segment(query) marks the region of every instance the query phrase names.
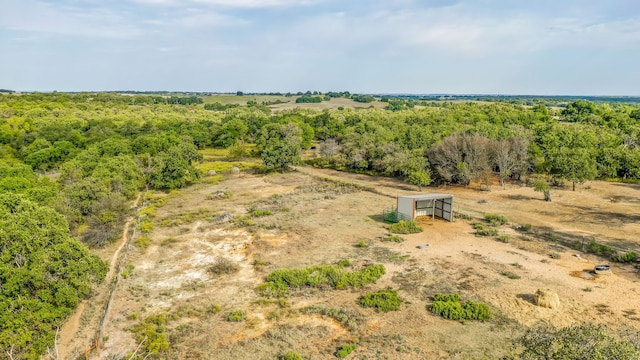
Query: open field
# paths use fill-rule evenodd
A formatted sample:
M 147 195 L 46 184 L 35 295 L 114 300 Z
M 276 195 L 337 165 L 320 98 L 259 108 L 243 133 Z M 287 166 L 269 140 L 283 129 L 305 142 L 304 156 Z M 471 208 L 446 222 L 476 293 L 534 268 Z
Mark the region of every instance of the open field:
M 425 359 L 492 359 L 501 356 L 524 327 L 543 321 L 562 326 L 587 321 L 609 324 L 615 328 L 629 327 L 640 329 L 640 275 L 629 266 L 615 265 L 611 276 L 585 276 L 600 260 L 545 240 L 552 233 L 559 237 L 571 234 L 619 246 L 638 249 L 640 186 L 594 182 L 578 191 L 559 190 L 552 192 L 553 202 L 547 204 L 532 189 L 515 185 L 484 191 L 459 186 L 426 190 L 451 193 L 456 196 L 456 211 L 473 217 L 488 213 L 506 215 L 510 223 L 499 228 L 499 234 L 509 236 L 508 243 L 496 241 L 496 237 L 476 237 L 470 220 L 459 219 L 452 223 L 421 219 L 425 232 L 403 236 L 403 243 L 383 242 L 388 226 L 381 221 L 383 209 L 395 204 L 394 194 L 415 193 L 407 184 L 394 180 L 301 167 L 297 172 L 271 175 L 227 174 L 217 185 L 202 183 L 176 193 L 151 195 L 146 204 L 155 203 L 154 228 L 148 233 L 149 247 L 129 247 L 126 261 L 129 271 L 121 275 L 104 328 L 100 358 L 132 353 L 140 341 L 128 330 L 152 316 L 165 315 L 171 349 L 164 354 L 173 359 L 273 359 L 291 349 L 312 359 L 330 359 L 342 344 L 358 343 L 352 358 Z M 359 289 L 312 288 L 293 292 L 285 300 L 266 299 L 254 291 L 270 271 L 285 268 L 301 268 L 349 259 L 353 271 L 367 264 L 384 264 L 387 273 L 377 282 Z M 432 315 L 426 309 L 437 292 L 459 292 L 465 299 L 480 300 L 490 305 L 496 315 L 485 323 L 448 321 Z M 358 296 L 388 287 L 398 289 L 404 303 L 397 312 L 381 313 L 358 306 Z M 546 287 L 559 294 L 561 306 L 555 310 L 533 305 L 533 293 Z M 226 321 L 229 311 L 245 310 L 247 320 L 239 322 Z M 522 233 L 513 229 L 520 224 L 531 224 L 537 232 Z M 229 272 L 214 270 L 222 258 L 231 263 Z M 246 215 L 257 210 L 270 211 L 268 216 Z M 329 182 L 320 178 L 333 178 L 344 183 Z M 416 247 L 423 244 L 430 244 L 425 251 Z
M 281 104 L 268 105 L 268 107 L 274 111 L 295 109 L 296 108 L 322 110 L 326 109 L 351 108 L 355 109 L 362 108 L 368 108 L 372 106 L 378 108 L 384 108 L 387 104 L 379 101 L 375 101 L 370 103 L 361 103 L 345 98 L 333 98 L 329 101 L 324 101 L 320 103 L 295 103 L 298 96 L 284 97 L 286 96 L 263 95 L 247 95 L 239 96 L 231 94 L 218 94 L 220 95 L 205 96 L 203 99 L 205 104 L 218 102 L 222 104 L 231 104 L 246 105 L 248 101 L 254 101 L 260 104 L 281 101 Z

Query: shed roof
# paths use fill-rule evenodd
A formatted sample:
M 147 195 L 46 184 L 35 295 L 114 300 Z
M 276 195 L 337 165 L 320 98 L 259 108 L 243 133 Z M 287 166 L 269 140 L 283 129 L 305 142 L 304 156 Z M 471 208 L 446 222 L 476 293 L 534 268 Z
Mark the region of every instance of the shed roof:
M 416 195 L 400 196 L 397 198 L 402 198 L 418 200 L 434 200 L 451 198 L 455 197 L 451 194 L 418 194 Z

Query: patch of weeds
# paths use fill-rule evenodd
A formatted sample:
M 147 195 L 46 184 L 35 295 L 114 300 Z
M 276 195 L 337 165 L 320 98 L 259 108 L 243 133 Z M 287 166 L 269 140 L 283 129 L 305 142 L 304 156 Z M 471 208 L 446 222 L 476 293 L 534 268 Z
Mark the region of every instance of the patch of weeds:
M 296 352 L 292 351 L 289 351 L 284 354 L 281 355 L 277 358 L 280 360 L 304 360 L 304 359 L 301 355 Z
M 365 317 L 354 309 L 338 307 L 327 307 L 319 305 L 313 305 L 300 309 L 299 312 L 306 314 L 316 314 L 332 318 L 348 328 L 352 331 L 356 331 L 359 327 L 362 324 L 366 321 Z
M 553 259 L 560 259 L 561 257 L 561 255 L 559 253 L 553 252 L 549 254 L 549 257 Z
M 356 344 L 347 344 L 342 346 L 336 351 L 335 356 L 338 358 L 345 358 L 351 354 L 356 348 Z
M 219 200 L 231 198 L 232 194 L 231 192 L 227 190 L 228 191 L 217 191 L 206 196 L 206 200 Z
M 358 240 L 356 244 L 356 247 L 360 248 L 364 248 L 369 246 L 369 241 L 366 239 L 361 238 L 361 239 Z
M 509 243 L 510 239 L 510 236 L 508 235 L 501 235 L 497 237 L 496 240 L 497 241 L 504 243 Z
M 522 268 L 522 265 L 517 262 L 513 263 L 510 264 L 510 265 L 516 268 L 520 268 L 518 269 Z
M 532 225 L 530 224 L 523 224 L 515 228 L 519 231 L 524 232 L 530 232 L 532 229 Z
M 261 217 L 273 215 L 273 212 L 269 210 L 259 209 L 255 209 L 250 212 L 250 214 L 254 217 Z
M 169 227 L 178 226 L 191 223 L 198 221 L 214 221 L 214 220 L 218 214 L 207 208 L 199 208 L 201 209 L 192 210 L 175 214 L 168 215 L 168 216 L 160 220 L 160 225 L 165 227 Z
M 383 215 L 383 221 L 386 223 L 391 223 L 389 224 L 395 223 L 397 222 L 396 211 L 388 211 L 390 212 L 385 212 Z
M 147 236 L 141 236 L 137 238 L 136 237 L 135 244 L 136 246 L 142 249 L 145 249 L 150 245 L 151 241 L 149 237 Z
M 131 276 L 132 272 L 134 269 L 135 268 L 134 265 L 129 263 L 129 264 L 126 265 L 124 270 L 121 272 L 121 276 L 125 279 L 129 278 Z
M 246 312 L 243 310 L 236 310 L 228 313 L 226 319 L 231 322 L 241 322 L 246 320 Z
M 255 225 L 255 223 L 251 218 L 251 214 L 246 214 L 244 215 L 238 216 L 233 218 L 233 222 L 235 226 L 242 227 L 250 227 Z
M 489 306 L 481 302 L 468 301 L 462 302 L 459 294 L 455 293 L 453 294 L 436 294 L 434 297 L 434 301 L 430 308 L 431 312 L 444 318 L 454 320 L 478 320 L 482 321 L 490 319 L 492 315 Z
M 143 219 L 139 225 L 139 229 L 140 229 L 142 233 L 147 234 L 154 230 L 154 224 L 151 220 L 147 218 L 148 219 Z
M 518 275 L 514 273 L 508 271 L 504 271 L 500 273 L 501 275 L 506 277 L 510 279 L 518 279 L 522 278 Z
M 479 237 L 488 236 L 498 236 L 498 231 L 499 230 L 494 227 L 488 226 L 484 224 L 480 223 L 473 223 L 472 225 L 475 230 L 476 230 L 475 235 Z
M 167 326 L 171 319 L 167 314 L 161 313 L 163 314 L 152 315 L 129 329 L 136 335 L 136 339 L 139 344 L 141 344 L 142 348 L 151 354 L 156 355 L 163 351 L 168 350 L 170 346 L 169 338 L 169 334 Z
M 149 206 L 142 207 L 138 212 L 138 216 L 142 217 L 143 216 L 147 216 L 147 217 L 151 218 L 155 217 L 156 213 L 156 207 L 153 205 L 147 205 Z
M 508 223 L 508 219 L 505 216 L 496 214 L 488 214 L 486 215 L 485 216 L 485 220 L 488 221 L 491 226 L 499 226 L 504 225 Z
M 594 241 L 590 241 L 587 246 L 588 252 L 601 256 L 612 256 L 616 252 L 614 249 L 609 246 L 602 244 L 600 244 Z
M 271 263 L 263 259 L 259 258 L 255 258 L 253 262 L 253 265 L 254 269 L 258 270 L 262 270 L 265 266 L 272 264 Z
M 136 320 L 138 318 L 138 314 L 135 312 L 132 313 L 127 316 L 128 321 L 129 320 Z
M 350 287 L 355 288 L 376 282 L 381 277 L 385 274 L 386 270 L 383 265 L 373 265 L 367 266 L 359 270 L 351 272 L 345 271 L 342 267 L 327 265 L 320 265 L 302 269 L 281 269 L 270 273 L 267 277 L 267 283 L 260 285 L 256 290 L 263 296 L 270 297 L 279 296 L 286 296 L 288 289 L 298 289 L 304 287 L 331 287 L 336 289 L 340 289 Z
M 582 290 L 586 292 L 591 292 L 593 291 L 592 287 L 586 287 Z
M 398 295 L 396 290 L 390 289 L 386 289 L 384 290 L 380 290 L 376 292 L 367 294 L 362 296 L 358 300 L 361 306 L 366 307 L 370 307 L 374 308 L 378 312 L 387 312 L 396 310 L 399 308 L 403 301 Z
M 214 275 L 218 275 L 231 274 L 239 271 L 240 268 L 238 264 L 231 260 L 227 258 L 222 257 L 216 259 L 214 263 L 208 268 L 208 272 Z
M 621 255 L 612 257 L 611 259 L 613 262 L 622 263 L 628 263 L 635 262 L 637 258 L 638 260 L 638 255 L 635 251 L 631 251 L 625 253 Z
M 220 312 L 221 310 L 221 306 L 217 304 L 212 304 L 208 306 L 207 306 L 205 310 L 207 313 L 212 314 L 216 314 Z
M 404 220 L 400 220 L 399 222 L 392 224 L 389 228 L 389 232 L 397 234 L 408 234 L 421 233 L 423 230 L 423 228 L 419 226 L 417 222 L 413 220 L 409 221 Z
M 390 234 L 390 235 L 379 237 L 379 240 L 382 241 L 393 242 L 397 243 L 401 243 L 405 241 L 405 239 L 399 236 Z
M 338 261 L 337 265 L 341 267 L 347 267 L 351 266 L 351 262 L 347 259 L 343 259 L 343 260 Z

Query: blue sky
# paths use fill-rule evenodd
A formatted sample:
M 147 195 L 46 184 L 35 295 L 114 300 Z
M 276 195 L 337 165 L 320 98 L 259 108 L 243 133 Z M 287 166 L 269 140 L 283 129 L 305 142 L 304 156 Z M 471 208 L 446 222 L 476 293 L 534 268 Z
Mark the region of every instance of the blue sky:
M 640 0 L 462 0 L 351 0 L 0 0 L 0 87 L 21 91 L 166 90 L 191 91 L 333 91 L 405 93 L 640 95 Z

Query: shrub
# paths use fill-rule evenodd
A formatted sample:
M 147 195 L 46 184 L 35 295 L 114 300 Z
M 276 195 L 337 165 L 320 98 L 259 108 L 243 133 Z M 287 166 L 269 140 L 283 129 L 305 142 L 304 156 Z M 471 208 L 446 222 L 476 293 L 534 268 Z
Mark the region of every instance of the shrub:
M 141 236 L 135 239 L 135 245 L 139 247 L 140 248 L 145 249 L 150 245 L 151 241 L 149 237 L 145 236 Z
M 491 318 L 491 312 L 489 307 L 485 303 L 472 301 L 462 302 L 460 296 L 457 294 L 437 294 L 434 298 L 434 302 L 431 306 L 431 311 L 435 314 L 439 315 L 447 319 L 456 320 L 478 320 L 483 321 Z
M 509 243 L 510 237 L 509 235 L 501 235 L 497 237 L 496 240 L 503 243 Z
M 501 215 L 493 214 L 489 214 L 485 215 L 485 220 L 486 220 L 493 226 L 498 226 L 506 224 L 508 221 L 506 217 Z
M 234 310 L 236 311 L 231 311 L 227 316 L 227 321 L 234 322 L 241 322 L 245 320 L 246 320 L 246 312 L 243 310 Z
M 256 209 L 251 211 L 251 215 L 254 217 L 261 217 L 266 216 L 273 215 L 273 212 L 269 210 L 262 210 Z
M 160 314 L 156 315 L 153 315 L 141 322 L 131 328 L 131 331 L 136 334 L 137 341 L 142 344 L 143 348 L 151 354 L 156 355 L 162 351 L 168 350 L 170 346 L 169 337 L 167 326 L 169 319 L 166 314 Z
M 635 262 L 638 257 L 638 253 L 632 251 L 621 255 L 612 257 L 611 261 L 621 263 L 626 263 Z
M 367 247 L 368 244 L 366 239 L 359 239 L 357 243 L 356 244 L 357 247 L 362 248 Z
M 359 298 L 359 303 L 364 307 L 370 307 L 374 308 L 378 312 L 386 312 L 396 310 L 399 308 L 402 303 L 402 299 L 398 295 L 396 290 L 386 289 L 387 290 L 382 290 L 372 293 L 364 295 Z
M 293 351 L 288 351 L 288 352 L 284 354 L 279 357 L 280 360 L 303 360 L 303 357 L 299 354 Z
M 604 256 L 610 256 L 614 254 L 615 250 L 607 245 L 599 244 L 594 241 L 590 241 L 587 248 L 589 250 L 587 251 L 597 255 Z
M 356 348 L 356 344 L 346 344 L 339 348 L 336 353 L 336 357 L 340 358 L 344 358 L 351 354 Z
M 217 259 L 213 265 L 209 267 L 208 271 L 213 274 L 216 275 L 229 274 L 237 272 L 240 268 L 238 264 L 229 259 L 223 257 Z
M 351 266 L 351 264 L 349 260 L 347 259 L 343 259 L 338 262 L 337 265 L 341 267 L 346 267 Z
M 423 231 L 423 228 L 418 225 L 416 221 L 412 220 L 410 221 L 402 220 L 397 223 L 391 225 L 389 229 L 390 233 L 403 234 L 408 234 L 419 233 Z
M 498 234 L 498 229 L 495 228 L 490 226 L 487 226 L 481 223 L 476 223 L 472 224 L 472 225 L 475 230 L 476 230 L 475 235 L 480 237 L 481 236 L 497 236 Z
M 383 215 L 383 221 L 386 223 L 396 223 L 397 221 L 396 215 L 396 211 L 388 211 L 390 212 L 385 212 Z
M 523 224 L 516 228 L 520 231 L 525 232 L 530 232 L 532 229 L 532 225 L 530 224 Z
M 130 277 L 135 267 L 131 264 L 128 264 L 124 267 L 126 268 L 121 272 L 121 276 L 126 279 L 126 278 Z
M 142 232 L 146 234 L 151 232 L 154 228 L 154 224 L 151 220 L 147 219 L 145 219 L 140 223 L 139 227 L 141 231 Z
M 518 275 L 514 273 L 506 271 L 502 272 L 501 271 L 501 276 L 502 275 L 509 278 L 510 279 L 518 279 L 522 278 Z

